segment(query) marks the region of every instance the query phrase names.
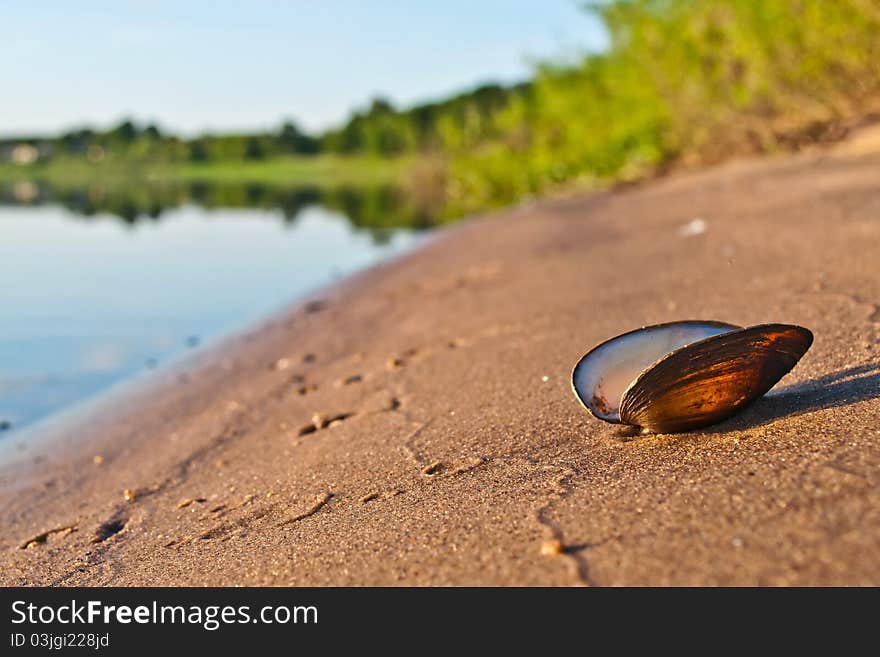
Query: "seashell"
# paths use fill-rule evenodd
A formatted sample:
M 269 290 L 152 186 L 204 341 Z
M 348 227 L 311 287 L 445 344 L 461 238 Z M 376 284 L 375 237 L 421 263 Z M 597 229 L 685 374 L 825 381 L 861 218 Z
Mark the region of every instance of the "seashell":
M 596 417 L 607 422 L 631 425 L 653 433 L 671 433 L 691 430 L 724 420 L 767 392 L 787 373 L 791 370 L 812 344 L 813 334 L 803 327 L 783 324 L 767 324 L 744 328 L 716 321 L 681 321 L 641 328 L 603 342 L 580 359 L 572 372 L 572 387 L 579 400 Z

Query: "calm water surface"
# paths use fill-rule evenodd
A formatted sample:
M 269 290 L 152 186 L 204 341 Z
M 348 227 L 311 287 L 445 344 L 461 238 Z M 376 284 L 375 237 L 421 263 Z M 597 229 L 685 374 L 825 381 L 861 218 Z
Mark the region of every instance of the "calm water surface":
M 411 247 L 424 233 L 386 228 L 380 233 L 355 228 L 345 215 L 315 204 L 301 209 L 293 222 L 278 209 L 206 209 L 189 204 L 164 211 L 160 220 L 127 222 L 108 214 L 85 217 L 61 206 L 0 206 L 0 437 L 101 392 L 123 379 L 163 365 L 178 355 L 244 326 L 319 287 Z

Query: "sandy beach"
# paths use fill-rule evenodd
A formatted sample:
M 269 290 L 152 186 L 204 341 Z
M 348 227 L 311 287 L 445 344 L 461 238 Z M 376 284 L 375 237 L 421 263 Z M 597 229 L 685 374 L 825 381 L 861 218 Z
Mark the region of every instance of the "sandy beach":
M 833 148 L 771 159 L 743 161 L 607 192 L 540 201 L 465 222 L 443 232 L 415 253 L 368 271 L 210 350 L 134 394 L 39 440 L 5 439 L 12 452 L 0 469 L 0 583 L 13 585 L 880 585 L 880 152 L 875 130 Z M 685 435 L 636 436 L 592 418 L 570 392 L 570 369 L 583 353 L 602 340 L 643 325 L 682 319 L 711 319 L 746 325 L 780 321 L 806 326 L 816 335 L 813 347 L 773 393 L 724 423 Z

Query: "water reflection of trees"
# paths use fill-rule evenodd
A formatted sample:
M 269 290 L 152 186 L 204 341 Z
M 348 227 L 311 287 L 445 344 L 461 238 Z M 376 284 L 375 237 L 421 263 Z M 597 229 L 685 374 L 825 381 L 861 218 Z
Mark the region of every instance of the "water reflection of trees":
M 0 205 L 30 205 L 59 204 L 79 216 L 89 219 L 98 215 L 110 215 L 130 225 L 161 220 L 167 211 L 190 204 L 210 209 L 231 208 L 255 208 L 279 211 L 286 223 L 295 223 L 305 208 L 319 206 L 343 214 L 354 227 L 370 231 L 380 241 L 394 228 L 426 228 L 437 223 L 438 217 L 399 188 L 391 186 L 360 187 L 344 186 L 333 188 L 305 187 L 281 187 L 251 183 L 240 184 L 195 182 L 187 184 L 112 186 L 92 185 L 81 187 L 56 187 L 40 181 L 0 184 Z

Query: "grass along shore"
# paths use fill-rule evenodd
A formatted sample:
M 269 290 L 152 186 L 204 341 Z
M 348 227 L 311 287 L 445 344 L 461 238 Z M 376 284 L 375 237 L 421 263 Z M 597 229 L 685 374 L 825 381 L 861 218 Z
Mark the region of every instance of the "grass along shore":
M 194 182 L 215 183 L 258 184 L 283 187 L 323 187 L 388 185 L 400 183 L 410 163 L 409 158 L 392 159 L 369 156 L 339 156 L 330 154 L 313 156 L 285 156 L 262 160 L 167 163 L 135 162 L 122 158 L 107 158 L 100 162 L 94 163 L 78 158 L 56 158 L 44 163 L 24 166 L 11 164 L 0 164 L 0 182 L 41 181 L 59 188 L 96 184 L 111 185 L 124 185 L 136 183 L 190 183 Z

